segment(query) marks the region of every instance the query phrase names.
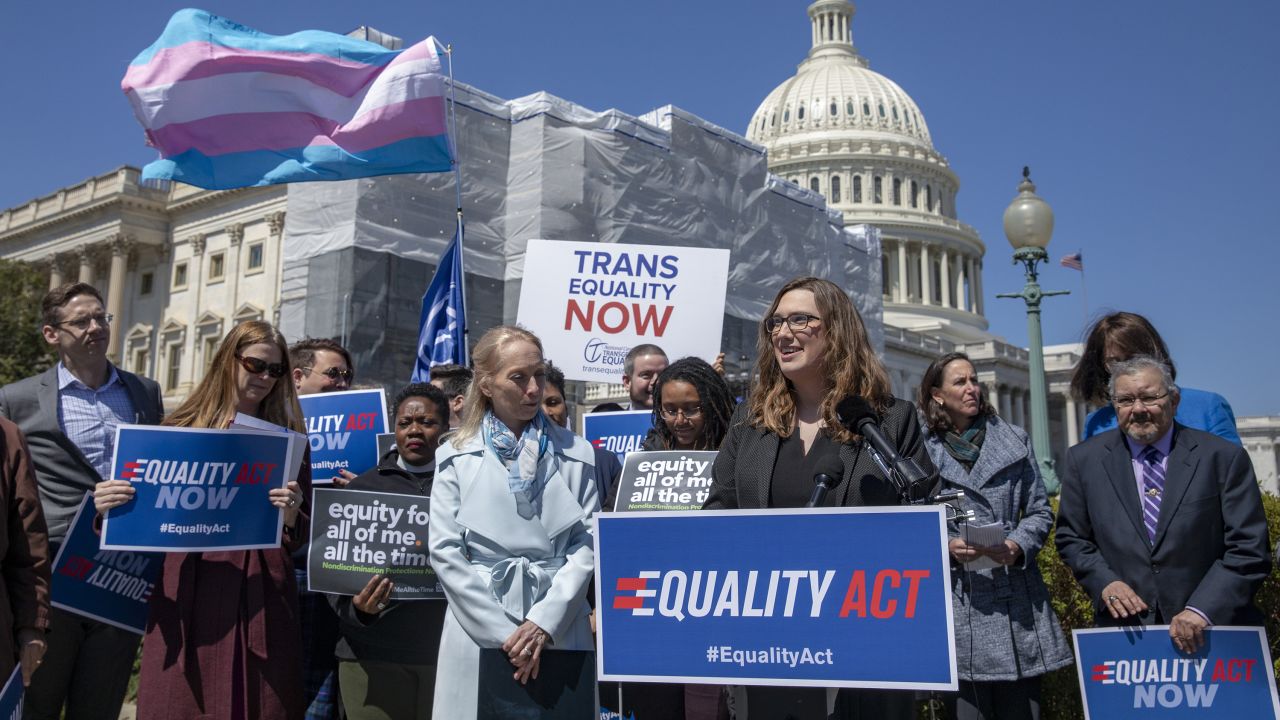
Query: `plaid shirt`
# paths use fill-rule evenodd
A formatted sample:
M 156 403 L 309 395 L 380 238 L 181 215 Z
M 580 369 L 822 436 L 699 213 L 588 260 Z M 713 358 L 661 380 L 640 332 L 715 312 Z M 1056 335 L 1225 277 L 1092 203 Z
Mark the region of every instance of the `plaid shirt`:
M 74 376 L 63 364 L 58 363 L 59 405 L 59 425 L 63 432 L 82 452 L 102 479 L 110 479 L 117 425 L 137 422 L 137 414 L 128 392 L 115 367 L 111 366 L 108 381 L 95 390 L 88 387 Z

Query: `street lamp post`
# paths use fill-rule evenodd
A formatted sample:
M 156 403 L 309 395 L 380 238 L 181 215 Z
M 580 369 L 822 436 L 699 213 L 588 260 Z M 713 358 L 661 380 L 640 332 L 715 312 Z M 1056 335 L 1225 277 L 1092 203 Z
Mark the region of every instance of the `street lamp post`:
M 1054 219 L 1051 207 L 1035 193 L 1035 185 L 1030 181 L 1029 168 L 1023 167 L 1023 181 L 1018 186 L 1019 193 L 1005 210 L 1003 217 L 1004 231 L 1014 250 L 1013 262 L 1024 264 L 1026 284 L 1020 293 L 1000 293 L 997 298 L 1021 298 L 1025 301 L 1028 323 L 1033 447 L 1039 463 L 1042 476 L 1048 493 L 1056 495 L 1061 487 L 1055 472 L 1049 434 L 1048 403 L 1040 313 L 1041 298 L 1057 295 L 1066 295 L 1068 291 L 1042 291 L 1038 283 L 1037 263 L 1049 259 L 1046 248 L 1053 230 Z

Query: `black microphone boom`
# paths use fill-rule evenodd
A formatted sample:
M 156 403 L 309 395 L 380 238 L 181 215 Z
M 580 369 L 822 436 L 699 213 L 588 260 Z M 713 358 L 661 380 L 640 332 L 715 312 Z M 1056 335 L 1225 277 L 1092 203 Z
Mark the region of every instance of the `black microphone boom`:
M 843 474 L 843 464 L 838 456 L 828 456 L 821 459 L 814 477 L 815 485 L 810 498 L 805 507 L 813 508 L 822 505 L 829 490 L 841 481 Z
M 897 488 L 900 495 L 909 502 L 923 500 L 927 494 L 931 478 L 910 457 L 902 457 L 888 440 L 879 426 L 877 414 L 868 402 L 859 396 L 847 396 L 838 403 L 835 409 L 838 418 L 842 425 L 866 439 L 874 458 Z

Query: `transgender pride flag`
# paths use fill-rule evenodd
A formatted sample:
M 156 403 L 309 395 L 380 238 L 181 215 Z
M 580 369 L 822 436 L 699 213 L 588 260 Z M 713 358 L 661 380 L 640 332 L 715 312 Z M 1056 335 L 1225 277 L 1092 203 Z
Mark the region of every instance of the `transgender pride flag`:
M 198 9 L 177 11 L 158 40 L 134 59 L 121 83 L 151 144 L 163 158 L 145 166 L 142 178 L 176 180 L 210 190 L 303 181 L 340 180 L 389 174 L 449 171 L 454 159 L 447 134 L 445 88 L 437 43 L 433 37 L 401 51 L 391 51 L 375 43 L 321 31 L 305 31 L 286 36 L 267 35 Z

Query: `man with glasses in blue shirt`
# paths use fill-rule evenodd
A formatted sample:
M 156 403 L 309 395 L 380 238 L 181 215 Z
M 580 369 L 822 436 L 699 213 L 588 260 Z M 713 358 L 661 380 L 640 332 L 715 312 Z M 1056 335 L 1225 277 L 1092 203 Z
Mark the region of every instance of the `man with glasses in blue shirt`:
M 107 356 L 112 315 L 106 311 L 101 294 L 91 284 L 69 283 L 49 291 L 42 301 L 42 337 L 57 350 L 58 363 L 47 371 L 0 388 L 0 414 L 16 423 L 28 439 L 49 533 L 51 558 L 55 556 L 85 495 L 111 474 L 116 428 L 122 424 L 157 424 L 164 416 L 159 384 L 116 367 Z M 51 612 L 47 651 L 27 690 L 26 718 L 79 720 L 92 719 L 115 720 L 120 713 L 140 636 L 104 623 L 56 608 Z

